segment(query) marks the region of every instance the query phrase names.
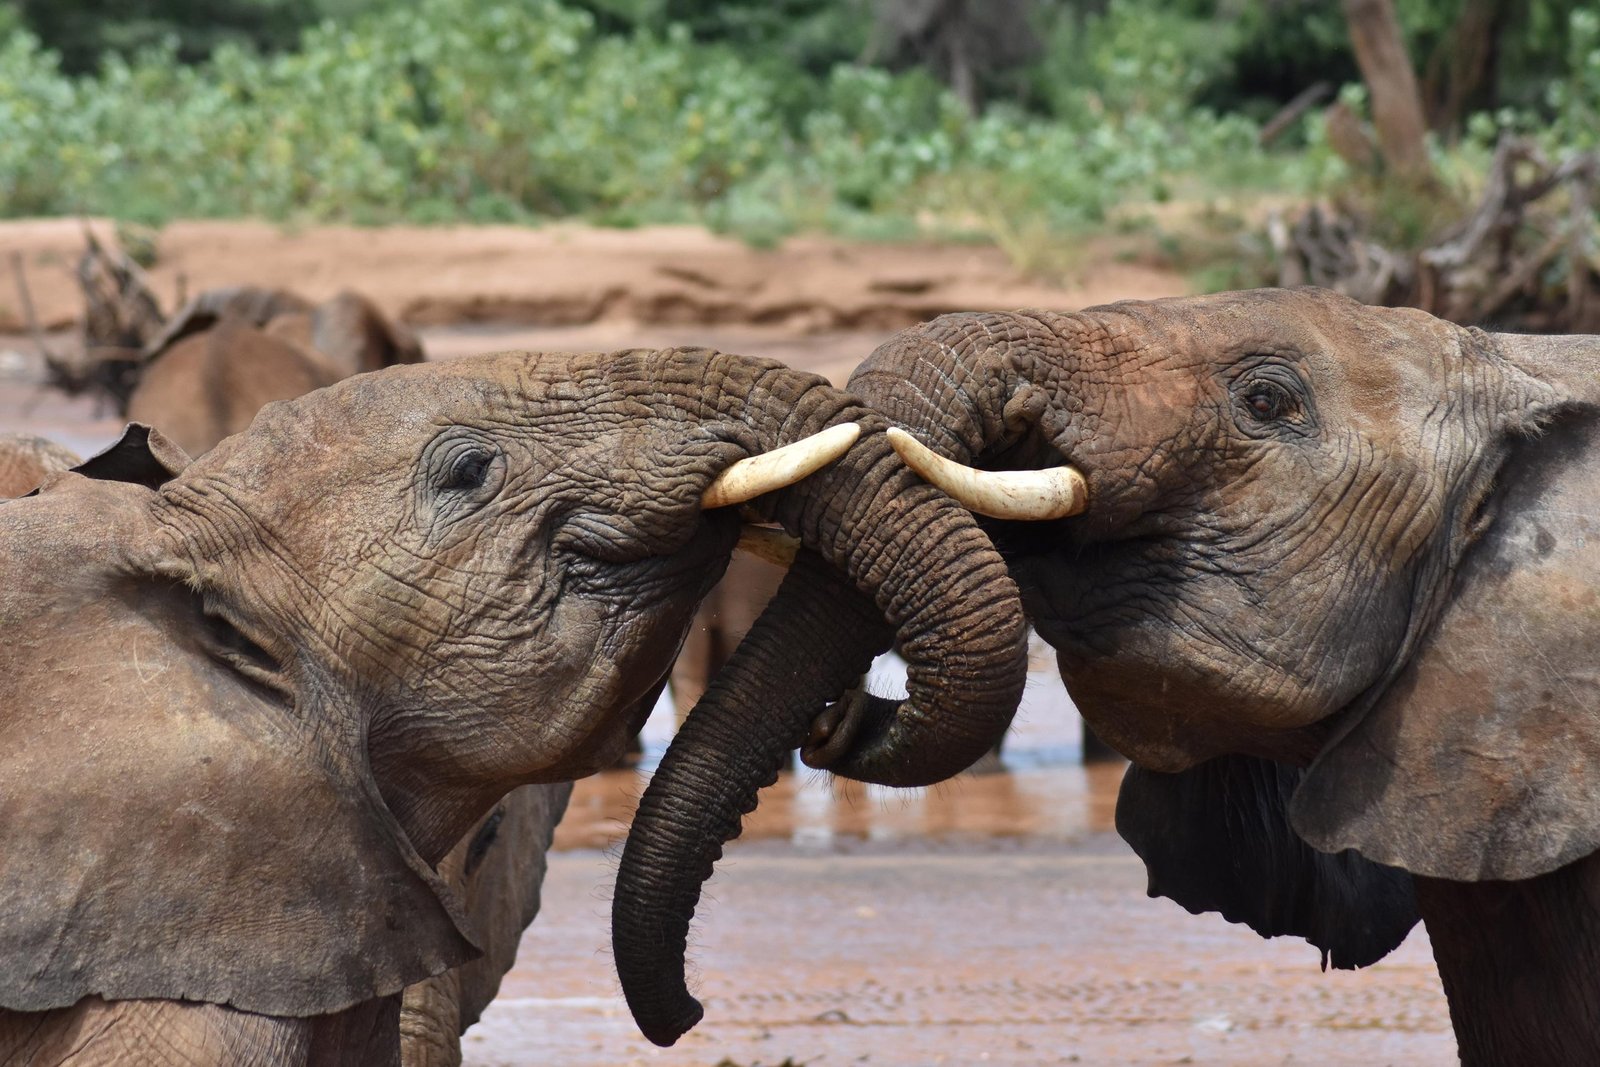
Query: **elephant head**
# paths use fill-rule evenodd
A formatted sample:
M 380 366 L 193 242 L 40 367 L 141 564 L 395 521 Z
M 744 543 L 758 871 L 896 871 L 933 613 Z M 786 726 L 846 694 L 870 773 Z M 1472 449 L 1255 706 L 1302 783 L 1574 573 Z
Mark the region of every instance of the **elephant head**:
M 1117 304 L 1071 313 L 949 315 L 896 335 L 857 369 L 849 388 L 910 433 L 898 439 L 905 456 L 976 509 L 1018 583 L 1032 624 L 1056 649 L 1064 682 L 1089 724 L 1136 763 L 1124 783 L 1118 826 L 1150 865 L 1153 890 L 1270 932 L 1307 935 L 1344 964 L 1369 962 L 1396 944 L 1416 919 L 1407 872 L 1461 880 L 1532 877 L 1594 851 L 1600 842 L 1600 677 L 1593 668 L 1600 489 L 1600 339 L 1502 336 L 1450 324 L 1414 310 L 1365 307 L 1331 292 L 1303 288 Z M 1081 515 L 1039 521 L 969 489 L 997 472 L 1057 471 L 1065 463 L 1083 474 L 1088 500 Z
M 317 1016 L 390 993 L 474 957 L 472 933 L 432 866 L 513 786 L 574 778 L 609 763 L 656 699 L 698 600 L 720 575 L 741 528 L 736 502 L 780 522 L 906 631 L 908 647 L 947 648 L 970 629 L 1022 633 L 1019 603 L 965 604 L 945 576 L 1002 567 L 961 508 L 908 473 L 886 444 L 880 420 L 819 378 L 774 364 L 695 349 L 569 356 L 516 353 L 388 369 L 265 408 L 250 427 L 192 463 L 159 435 L 135 426 L 114 448 L 0 509 L 0 619 L 5 627 L 0 728 L 0 1008 L 38 1012 L 97 996 L 210 1002 L 271 1015 Z M 918 714 L 944 709 L 982 678 L 996 694 L 988 733 L 1004 728 L 1025 670 L 1019 646 L 997 645 L 986 663 L 962 656 L 958 685 L 946 692 L 936 662 L 916 657 Z M 685 811 L 715 810 L 724 781 L 759 777 L 765 768 L 733 762 L 676 798 Z M 851 445 L 849 470 L 873 480 L 795 482 Z M 901 543 L 927 548 L 910 571 Z

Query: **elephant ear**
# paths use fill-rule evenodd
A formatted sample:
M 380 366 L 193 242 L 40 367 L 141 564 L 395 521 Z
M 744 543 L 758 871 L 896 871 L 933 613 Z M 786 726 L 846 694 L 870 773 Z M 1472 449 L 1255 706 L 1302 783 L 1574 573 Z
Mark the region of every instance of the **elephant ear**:
M 1519 444 L 1500 472 L 1493 523 L 1463 559 L 1449 604 L 1403 672 L 1368 712 L 1319 756 L 1292 802 L 1293 825 L 1312 845 L 1325 850 L 1355 848 L 1370 858 L 1425 876 L 1462 881 L 1532 878 L 1600 850 L 1600 486 L 1600 409 L 1580 391 L 1586 385 L 1580 377 L 1561 385 L 1565 398 L 1545 433 Z M 1600 370 L 1590 358 L 1588 392 L 1600 390 Z M 1580 372 L 1585 364 L 1575 360 L 1566 373 Z
M 1173 775 L 1130 766 L 1123 781 L 1116 811 L 1116 828 L 1147 866 L 1150 896 L 1167 896 L 1193 913 L 1215 911 L 1231 922 L 1246 924 L 1263 937 L 1299 936 L 1321 950 L 1325 965 L 1348 969 L 1373 964 L 1398 946 L 1419 919 L 1410 875 L 1373 863 L 1352 851 L 1329 855 L 1312 848 L 1289 827 L 1288 801 L 1302 774 L 1297 769 L 1254 757 L 1232 756 L 1213 759 Z
M 412 848 L 369 777 L 360 725 L 318 692 L 287 692 L 252 681 L 230 664 L 260 653 L 215 616 L 190 586 L 177 530 L 161 523 L 165 501 L 147 487 L 167 470 L 158 438 L 136 427 L 114 449 L 90 463 L 94 478 L 59 475 L 38 494 L 0 509 L 0 1009 L 41 1012 L 89 998 L 206 1001 L 269 1015 L 322 1016 L 397 990 L 476 956 L 448 890 Z
M 151 427 L 135 422 L 127 425 L 118 441 L 71 469 L 91 479 L 128 482 L 154 489 L 180 474 L 189 464 L 190 458 L 181 447 Z
M 423 362 L 421 343 L 408 328 L 387 318 L 365 297 L 350 291 L 342 291 L 319 306 L 311 314 L 310 345 L 340 368 L 341 374 L 350 375 L 400 364 Z

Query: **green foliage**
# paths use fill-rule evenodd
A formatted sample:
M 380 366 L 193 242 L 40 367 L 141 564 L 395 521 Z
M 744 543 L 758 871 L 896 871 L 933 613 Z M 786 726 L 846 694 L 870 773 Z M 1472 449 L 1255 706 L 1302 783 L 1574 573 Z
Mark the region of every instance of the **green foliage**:
M 1511 132 L 1531 137 L 1554 156 L 1600 148 L 1600 13 L 1581 8 L 1567 12 L 1560 33 L 1549 31 L 1562 47 L 1560 62 L 1552 65 L 1557 73 L 1543 80 L 1541 98 L 1524 107 L 1507 106 L 1469 118 L 1466 147 L 1484 157 L 1503 133 Z
M 91 71 L 106 52 L 127 56 L 143 49 L 176 42 L 175 54 L 187 63 L 202 59 L 224 43 L 246 44 L 267 50 L 293 46 L 301 28 L 320 16 L 352 14 L 365 0 L 14 0 L 25 24 L 61 57 L 63 68 L 73 73 Z
M 1169 195 L 1175 184 L 1260 158 L 1249 122 L 1193 111 L 1186 99 L 1201 75 L 1201 51 L 1190 37 L 1160 35 L 1151 3 L 1118 0 L 1052 47 L 1079 72 L 1052 91 L 1053 116 L 1000 105 L 974 118 L 928 74 L 837 64 L 820 80 L 766 57 L 752 61 L 730 44 L 697 39 L 693 27 L 647 15 L 671 4 L 641 0 L 626 31 L 605 31 L 592 12 L 551 0 L 420 0 L 307 31 L 294 51 L 270 53 L 224 43 L 203 64 L 185 65 L 171 40 L 127 58 L 110 54 L 94 77 L 63 75 L 58 57 L 27 33 L 12 33 L 0 52 L 0 211 L 8 215 L 89 211 L 150 222 L 177 215 L 252 215 L 278 219 L 497 221 L 579 214 L 618 224 L 695 216 L 762 242 L 808 227 L 867 236 L 978 232 L 1016 248 L 1019 261 L 1040 259 L 1026 249 L 1061 245 L 1056 235 L 1094 224 L 1122 200 Z

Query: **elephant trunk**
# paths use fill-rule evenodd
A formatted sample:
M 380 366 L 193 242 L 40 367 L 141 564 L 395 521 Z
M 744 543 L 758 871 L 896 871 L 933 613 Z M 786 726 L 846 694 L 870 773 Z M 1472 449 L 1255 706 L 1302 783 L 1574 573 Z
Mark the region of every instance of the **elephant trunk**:
M 684 960 L 689 929 L 704 884 L 728 841 L 739 835 L 742 817 L 756 808 L 758 790 L 775 782 L 789 755 L 804 740 L 822 701 L 852 684 L 870 664 L 873 647 L 886 647 L 893 635 L 868 597 L 846 586 L 831 604 L 804 595 L 797 611 L 765 612 L 682 725 L 640 801 L 620 862 L 613 902 L 613 947 L 620 980 L 633 1016 L 647 1039 L 667 1047 L 699 1022 L 704 1010 L 685 983 Z M 834 574 L 816 555 L 802 550 L 773 602 L 776 606 L 808 587 L 830 586 Z M 801 657 L 786 649 L 791 625 L 813 635 Z
M 802 742 L 826 705 L 857 679 L 899 631 L 909 672 L 906 701 L 866 700 L 865 715 L 833 765 L 844 774 L 897 785 L 924 785 L 960 772 L 1000 737 L 1016 708 L 1026 676 L 1026 630 L 1018 595 L 1001 559 L 968 513 L 906 468 L 888 445 L 883 420 L 806 375 L 814 386 L 797 396 L 774 379 L 740 394 L 742 415 L 763 438 L 776 425 L 785 440 L 846 419 L 862 422 L 864 437 L 844 458 L 796 486 L 756 501 L 757 508 L 799 536 L 806 549 L 775 599 L 684 724 L 642 800 L 619 869 L 613 908 L 614 949 L 624 991 L 643 1033 L 657 1044 L 670 1045 L 700 1019 L 701 1009 L 684 984 L 683 959 L 688 927 L 704 881 L 762 786 L 774 781 L 787 753 Z

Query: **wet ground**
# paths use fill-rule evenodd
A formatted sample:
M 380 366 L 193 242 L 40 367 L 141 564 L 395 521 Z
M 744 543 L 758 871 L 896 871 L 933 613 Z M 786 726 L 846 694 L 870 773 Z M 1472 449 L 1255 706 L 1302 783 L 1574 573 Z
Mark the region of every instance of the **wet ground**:
M 1362 972 L 1320 972 L 1317 952 L 1300 941 L 1262 941 L 1247 930 L 1145 896 L 1142 867 L 1111 830 L 1119 768 L 1080 765 L 1077 719 L 1042 655 L 999 774 L 963 777 L 934 789 L 899 792 L 837 783 L 810 772 L 788 775 L 769 791 L 719 868 L 699 912 L 692 958 L 707 1019 L 673 1050 L 655 1049 L 636 1032 L 621 1000 L 608 951 L 608 904 L 618 845 L 648 771 L 615 772 L 579 783 L 551 861 L 542 910 L 498 999 L 465 1040 L 467 1062 L 478 1067 L 513 1065 L 712 1067 L 975 1064 L 1444 1064 L 1456 1062 L 1446 1009 L 1422 930 L 1381 964 Z M 785 360 L 840 380 L 883 336 L 866 332 L 795 336 L 780 330 L 677 327 L 631 328 L 612 323 L 548 330 L 431 331 L 425 337 L 435 356 L 520 347 L 581 348 L 702 343 Z M 26 362 L 4 354 L 27 343 L 0 337 L 0 430 L 40 431 L 86 453 L 112 440 L 121 423 L 26 384 Z M 670 714 L 662 707 L 647 730 L 647 769 L 671 733 Z M 886 663 L 880 688 L 894 688 L 894 666 Z
M 1455 1063 L 1447 1013 L 1424 933 L 1419 930 L 1391 957 L 1364 972 L 1321 972 L 1317 952 L 1300 941 L 1263 941 L 1245 929 L 1145 896 L 1143 868 L 1111 828 L 1120 767 L 1078 763 L 1078 721 L 1044 662 L 1039 662 L 999 773 L 962 777 L 931 790 L 896 791 L 834 781 L 809 771 L 788 775 L 771 788 L 718 869 L 698 914 L 692 957 L 706 1020 L 672 1050 L 656 1049 L 637 1034 L 620 996 L 608 951 L 608 904 L 618 847 L 647 772 L 614 772 L 579 783 L 552 857 L 543 908 L 497 1001 L 465 1041 L 467 1063 L 485 1067 L 520 1064 L 778 1067 L 785 1065 L 1285 1064 L 1420 1065 Z M 664 709 L 647 728 L 647 765 L 671 731 Z M 895 686 L 893 665 L 883 665 L 880 692 Z

